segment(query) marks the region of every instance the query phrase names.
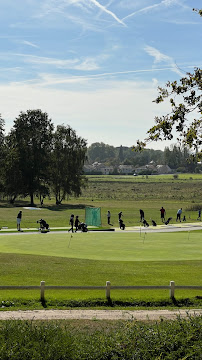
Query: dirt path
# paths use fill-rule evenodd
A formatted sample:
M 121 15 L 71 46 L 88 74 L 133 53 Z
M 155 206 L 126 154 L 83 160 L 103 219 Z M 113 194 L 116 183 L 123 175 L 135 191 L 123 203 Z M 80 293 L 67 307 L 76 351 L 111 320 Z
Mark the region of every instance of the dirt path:
M 65 319 L 102 320 L 134 320 L 138 321 L 167 319 L 174 320 L 179 316 L 184 318 L 192 316 L 202 316 L 202 309 L 197 309 L 193 310 L 137 310 L 133 311 L 127 310 L 44 310 L 22 311 L 0 311 L 0 320 L 58 320 Z

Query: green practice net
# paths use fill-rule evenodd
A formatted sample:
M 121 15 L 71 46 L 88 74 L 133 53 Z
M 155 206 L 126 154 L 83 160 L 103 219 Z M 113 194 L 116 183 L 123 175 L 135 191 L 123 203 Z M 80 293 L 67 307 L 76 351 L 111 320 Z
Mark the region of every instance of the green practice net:
M 101 208 L 96 208 L 86 207 L 85 210 L 85 222 L 87 225 L 88 226 L 97 226 L 97 227 L 101 226 Z

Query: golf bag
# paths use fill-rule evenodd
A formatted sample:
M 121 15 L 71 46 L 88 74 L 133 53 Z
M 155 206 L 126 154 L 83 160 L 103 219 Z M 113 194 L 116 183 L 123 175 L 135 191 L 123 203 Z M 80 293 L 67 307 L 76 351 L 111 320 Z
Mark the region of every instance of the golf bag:
M 124 224 L 122 219 L 119 219 L 119 225 L 121 230 L 124 230 L 125 228 L 125 224 Z
M 144 218 L 143 223 L 144 227 L 149 227 L 149 224 L 148 223 Z
M 172 219 L 172 217 L 169 217 L 167 221 L 166 220 L 165 225 L 168 225 L 169 223 Z
M 152 224 L 153 226 L 157 226 L 157 223 L 153 220 L 152 219 Z
M 36 222 L 40 224 L 40 231 L 43 232 L 48 232 L 49 230 L 49 224 L 43 219 L 41 219 Z
M 79 229 L 83 232 L 87 232 L 88 231 L 87 226 L 88 225 L 82 222 L 79 224 Z

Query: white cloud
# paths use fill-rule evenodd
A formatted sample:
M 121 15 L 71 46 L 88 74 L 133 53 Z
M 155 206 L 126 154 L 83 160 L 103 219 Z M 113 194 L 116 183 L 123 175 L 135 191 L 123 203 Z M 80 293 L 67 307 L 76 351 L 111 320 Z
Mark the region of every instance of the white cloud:
M 26 54 L 20 54 L 16 53 L 18 54 L 11 54 L 21 58 L 24 59 L 24 62 L 29 63 L 41 65 L 47 65 L 62 69 L 72 69 L 77 70 L 88 71 L 97 70 L 100 66 L 96 63 L 96 59 L 92 58 L 88 58 L 80 59 L 76 58 L 68 60 L 63 59 L 59 59 L 44 57 L 37 56 Z M 98 58 L 102 60 L 103 57 Z
M 114 18 L 118 23 L 124 26 L 126 26 L 124 22 L 116 16 L 116 14 L 109 10 L 98 2 L 97 0 L 87 0 L 89 1 L 100 9 L 107 14 L 108 14 Z
M 34 87 L 30 84 L 15 84 L 4 86 L 0 85 L 1 105 L 2 116 L 6 121 L 6 126 L 7 132 L 12 127 L 14 118 L 19 115 L 20 111 L 25 111 L 29 109 L 40 109 L 47 112 L 52 119 L 55 125 L 63 123 L 68 124 L 76 130 L 79 136 L 86 138 L 89 144 L 93 142 L 100 141 L 111 144 L 115 146 L 123 145 L 132 146 L 138 138 L 144 138 L 149 127 L 152 127 L 154 117 L 159 112 L 158 110 L 162 111 L 163 106 L 158 107 L 152 101 L 158 93 L 151 83 L 126 82 L 109 82 L 105 83 L 105 87 L 100 88 L 98 83 L 95 84 L 94 91 L 86 91 L 86 87 L 83 91 L 62 90 Z
M 135 11 L 130 14 L 126 16 L 122 19 L 123 21 L 138 14 L 145 13 L 146 13 L 154 9 L 161 8 L 159 7 L 165 6 L 167 7 L 172 5 L 175 4 L 179 4 L 179 0 L 163 0 L 159 3 L 153 4 L 154 5 L 147 6 Z
M 21 42 L 24 44 L 35 48 L 39 48 L 40 47 L 35 44 L 31 42 L 25 40 Z
M 145 50 L 147 54 L 148 54 L 154 58 L 154 64 L 163 62 L 169 65 L 170 65 L 171 69 L 176 73 L 181 76 L 182 74 L 182 73 L 177 66 L 174 61 L 173 58 L 160 52 L 159 50 L 153 47 L 149 46 L 145 46 L 144 50 Z

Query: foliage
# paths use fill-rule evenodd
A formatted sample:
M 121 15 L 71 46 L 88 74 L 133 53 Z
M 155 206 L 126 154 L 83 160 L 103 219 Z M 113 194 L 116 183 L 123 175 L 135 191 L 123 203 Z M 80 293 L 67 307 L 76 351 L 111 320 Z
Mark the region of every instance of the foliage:
M 152 161 L 157 164 L 164 164 L 168 165 L 172 169 L 176 169 L 182 167 L 184 168 L 186 172 L 194 172 L 196 168 L 196 162 L 190 159 L 190 152 L 188 147 L 181 147 L 178 145 L 172 145 L 169 147 L 165 147 L 164 151 L 159 150 L 147 149 L 142 152 L 133 152 L 131 147 L 121 146 L 116 148 L 103 143 L 93 143 L 88 149 L 87 153 L 88 159 L 88 163 L 93 163 L 95 160 L 106 165 L 118 167 L 121 164 L 127 165 L 131 165 L 135 167 L 139 167 L 144 166 L 148 164 Z M 98 174 L 98 172 L 94 169 L 93 174 Z
M 199 68 L 195 68 L 194 73 L 187 73 L 185 77 L 181 78 L 179 81 L 167 82 L 165 88 L 159 87 L 159 95 L 155 101 L 158 104 L 168 98 L 170 99 L 171 109 L 171 113 L 161 117 L 155 117 L 156 124 L 148 130 L 148 137 L 143 141 L 138 140 L 137 145 L 133 148 L 137 151 L 143 150 L 150 141 L 167 140 L 173 139 L 173 132 L 177 132 L 179 143 L 187 146 L 191 149 L 195 150 L 196 154 L 192 157 L 197 160 L 202 158 L 202 152 L 201 148 L 202 142 L 202 97 L 201 93 L 202 87 L 202 70 Z M 202 17 L 202 9 L 194 9 L 192 10 L 195 11 Z M 176 100 L 177 97 L 180 100 Z
M 10 133 L 10 141 L 13 141 L 14 150 L 17 155 L 17 164 L 18 168 L 21 173 L 23 182 L 22 187 L 24 195 L 29 194 L 32 205 L 34 202 L 34 193 L 39 190 L 42 182 L 46 182 L 48 179 L 48 167 L 50 159 L 51 142 L 52 138 L 53 125 L 46 112 L 45 114 L 40 110 L 29 110 L 25 113 L 21 112 L 19 116 L 15 119 L 13 128 Z
M 144 142 L 138 141 L 135 149 L 142 150 L 150 141 L 167 140 L 173 139 L 173 134 L 175 130 L 178 135 L 178 140 L 181 145 L 184 145 L 196 151 L 198 160 L 202 155 L 201 151 L 202 139 L 202 120 L 201 116 L 202 112 L 202 97 L 201 93 L 202 87 L 202 69 L 196 68 L 193 74 L 187 73 L 186 77 L 181 78 L 179 82 L 175 81 L 167 83 L 165 88 L 159 87 L 159 95 L 155 101 L 158 104 L 168 98 L 170 99 L 171 109 L 171 113 L 164 116 L 155 118 L 156 125 L 155 125 L 147 131 L 148 135 Z M 175 99 L 179 97 L 179 101 Z M 196 115 L 196 118 L 192 118 Z
M 80 359 L 87 360 L 93 359 L 102 360 L 107 359 L 116 360 L 142 359 L 146 360 L 159 359 L 175 360 L 182 359 L 199 359 L 201 356 L 201 325 L 202 321 L 201 317 L 197 317 L 185 319 L 179 317 L 173 321 L 162 321 L 159 323 L 144 323 L 131 321 L 117 322 L 105 322 L 105 326 L 100 322 L 88 322 L 84 321 L 79 323 L 62 321 L 63 322 L 33 322 L 8 321 L 0 323 L 0 351 L 2 360 L 28 359 L 37 360 L 76 360 Z
M 94 143 L 89 146 L 87 156 L 88 156 L 88 160 L 90 163 L 99 162 L 105 162 L 115 158 L 116 156 L 116 152 L 114 147 L 107 144 L 97 142 L 95 143 Z
M 0 167 L 1 171 L 0 174 L 0 192 L 3 191 L 4 187 L 3 177 L 4 173 L 4 169 L 5 153 L 5 144 L 4 129 L 5 123 L 0 114 Z
M 84 162 L 86 158 L 86 141 L 82 138 L 77 136 L 75 131 L 68 126 L 59 125 L 53 135 L 53 147 L 51 155 L 51 165 L 50 174 L 52 189 L 56 199 L 56 204 L 60 204 L 65 199 L 66 195 L 74 194 L 75 196 L 79 196 L 81 192 L 81 187 L 84 186 L 84 178 L 82 175 Z
M 45 198 L 50 196 L 51 190 L 55 193 L 57 204 L 61 203 L 67 194 L 73 194 L 77 196 L 81 193 L 81 189 L 85 184 L 85 177 L 82 176 L 84 161 L 86 157 L 86 141 L 76 135 L 76 132 L 68 126 L 61 125 L 57 127 L 55 134 L 53 124 L 47 113 L 43 113 L 40 109 L 36 110 L 27 110 L 27 112 L 21 112 L 19 116 L 15 119 L 13 128 L 7 136 L 4 135 L 4 121 L 0 116 L 0 164 L 1 168 L 0 181 L 0 193 L 9 198 L 10 203 L 14 203 L 17 197 L 23 197 L 30 196 L 31 204 L 34 205 L 34 196 L 39 197 L 41 206 Z

